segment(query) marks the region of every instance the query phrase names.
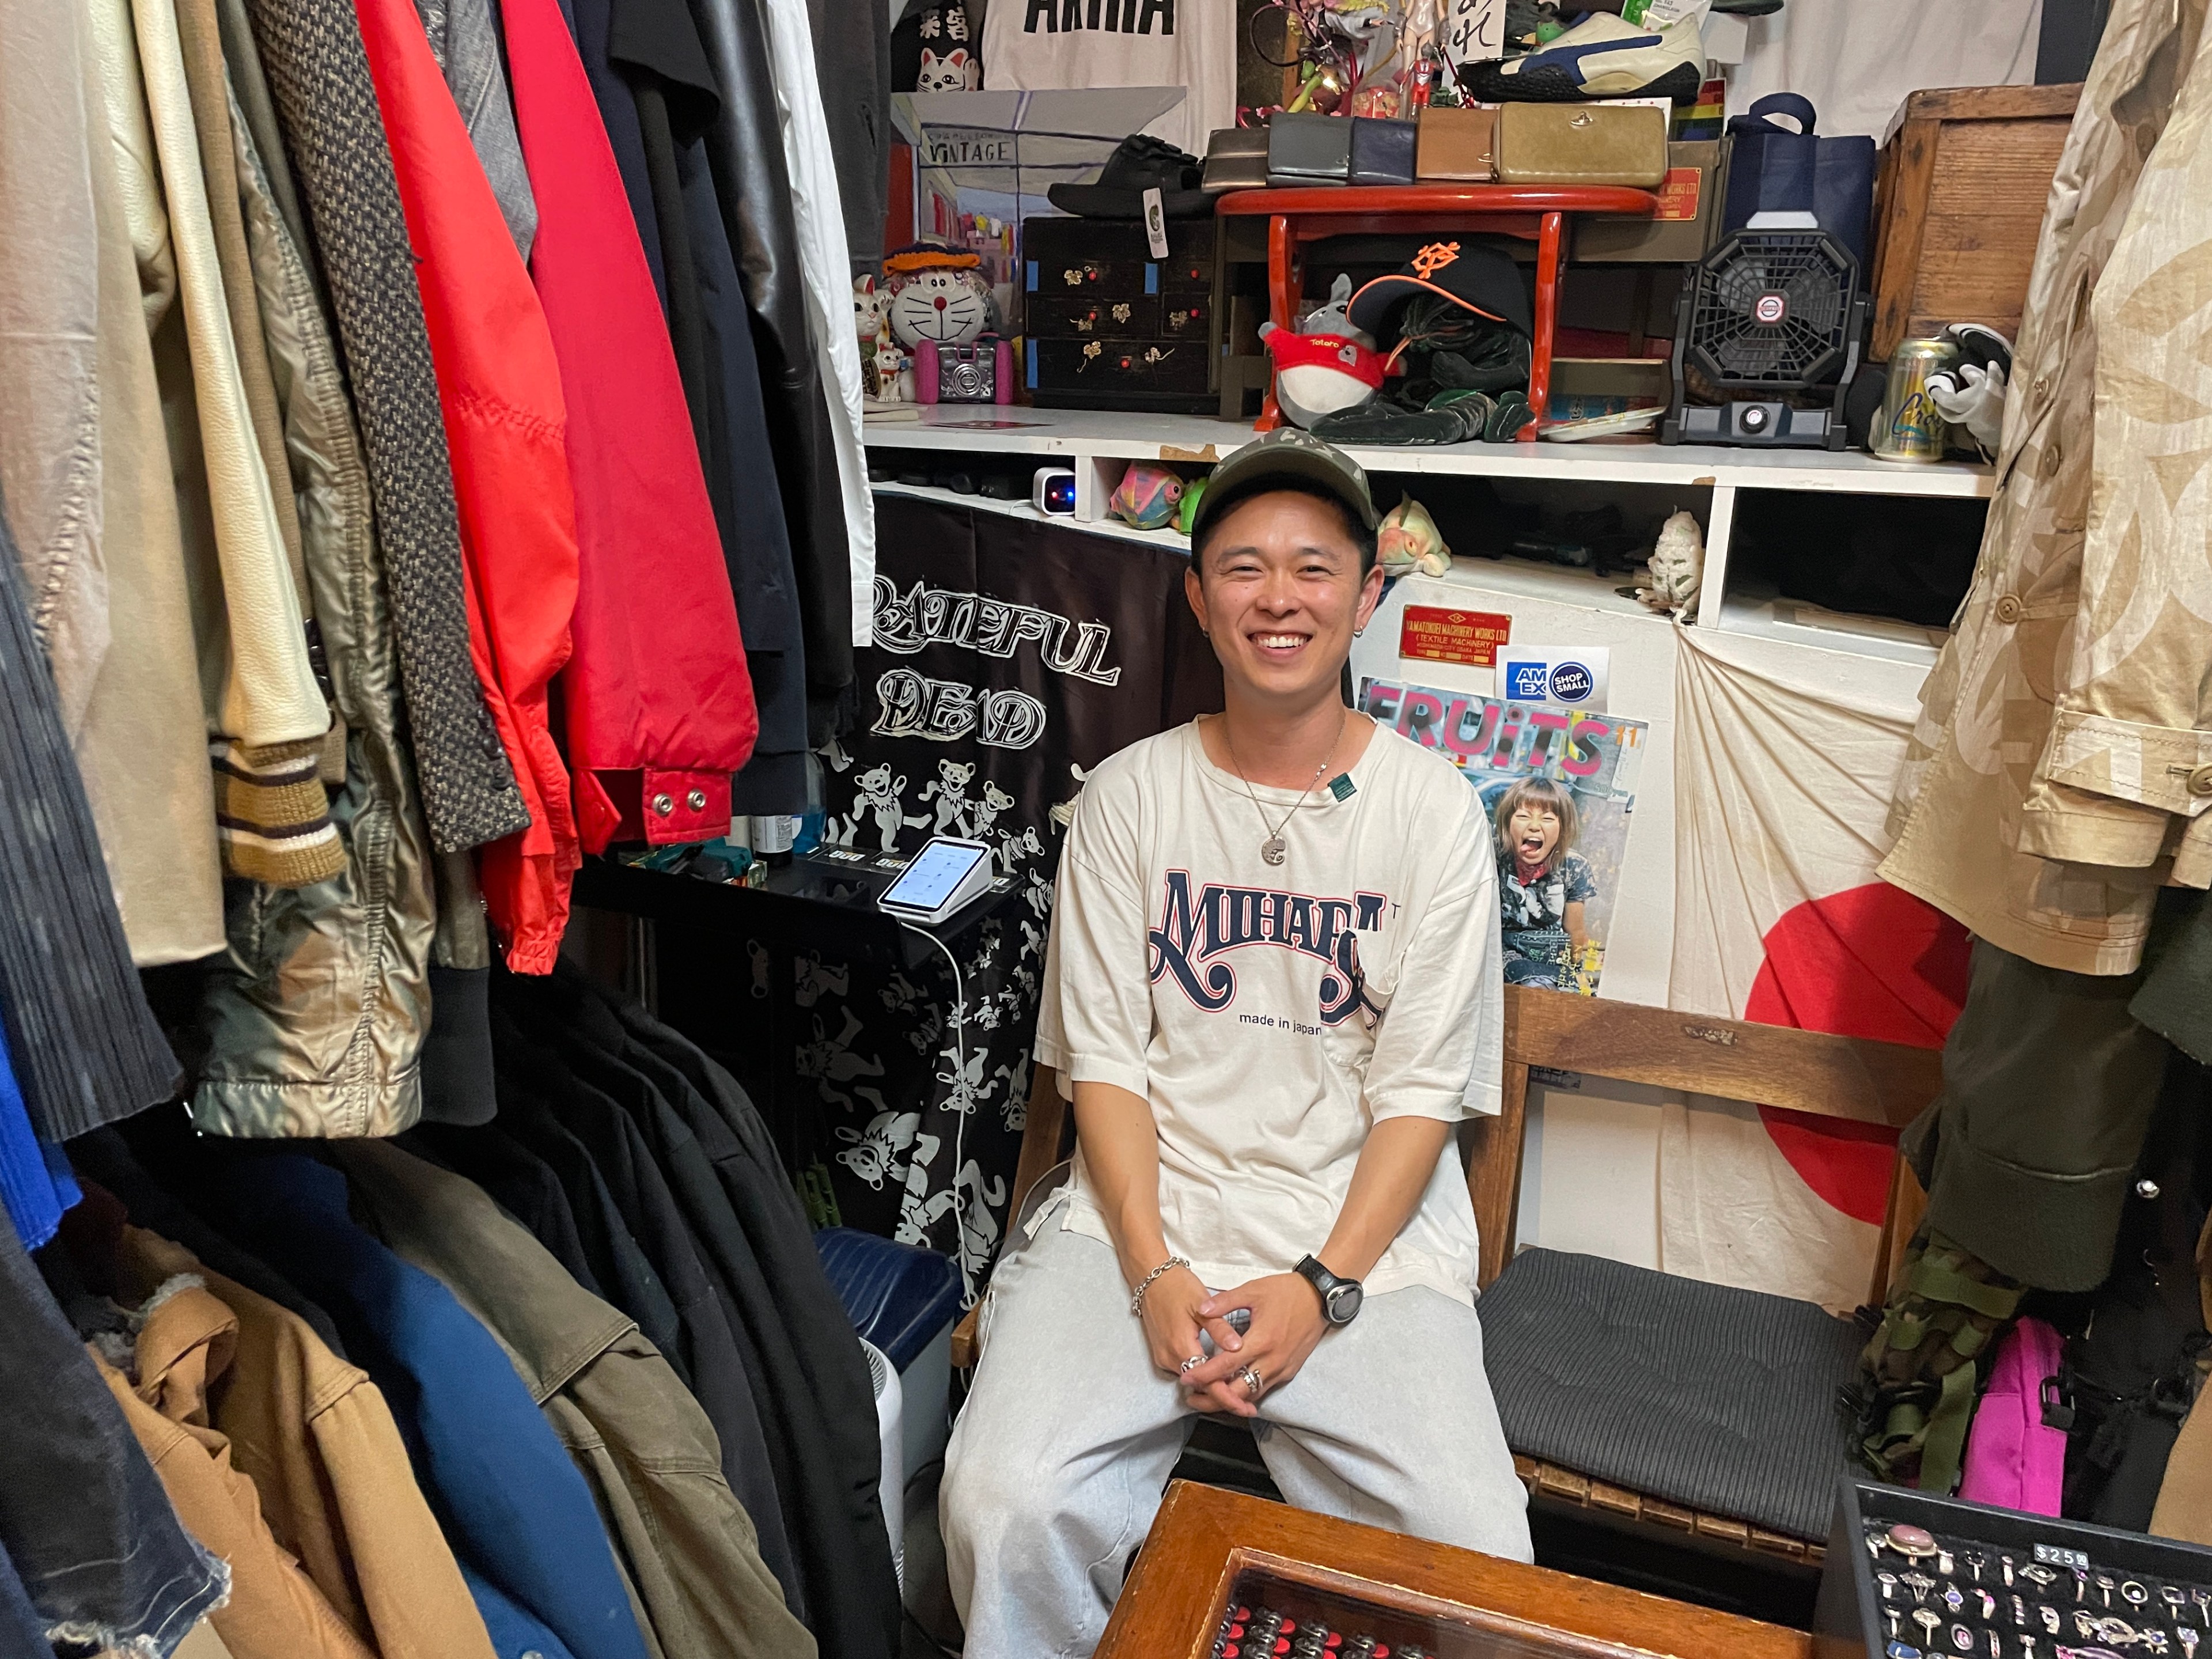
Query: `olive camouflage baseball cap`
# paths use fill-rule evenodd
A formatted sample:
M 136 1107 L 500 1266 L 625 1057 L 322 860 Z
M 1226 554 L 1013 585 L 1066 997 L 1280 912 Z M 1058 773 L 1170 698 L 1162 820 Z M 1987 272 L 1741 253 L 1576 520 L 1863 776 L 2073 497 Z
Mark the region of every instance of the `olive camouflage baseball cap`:
M 1370 534 L 1379 523 L 1364 471 L 1341 450 L 1302 429 L 1285 425 L 1236 450 L 1216 467 L 1207 481 L 1191 527 L 1194 547 L 1200 542 L 1218 504 L 1258 481 L 1279 480 L 1317 488 L 1346 505 Z

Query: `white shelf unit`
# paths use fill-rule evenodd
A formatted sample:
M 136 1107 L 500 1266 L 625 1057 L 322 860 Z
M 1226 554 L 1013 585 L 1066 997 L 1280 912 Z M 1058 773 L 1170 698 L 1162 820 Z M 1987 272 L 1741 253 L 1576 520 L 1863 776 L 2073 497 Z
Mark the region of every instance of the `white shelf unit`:
M 1746 489 L 1909 497 L 1975 498 L 1990 495 L 1992 469 L 1969 464 L 1894 465 L 1855 452 L 1759 450 L 1637 442 L 1563 444 L 1540 441 L 1431 447 L 1352 447 L 1347 452 L 1370 472 L 1457 475 L 1543 482 L 1689 487 L 1711 491 L 1705 522 L 1707 562 L 1697 621 L 1705 627 L 1930 665 L 1940 635 L 1882 618 L 1853 617 L 1729 589 L 1729 550 L 1738 492 Z M 1249 423 L 1209 417 L 939 404 L 912 418 L 867 421 L 864 436 L 871 448 L 1064 458 L 1077 474 L 1076 521 L 1087 528 L 1182 544 L 1173 532 L 1132 532 L 1106 512 L 1106 500 L 1129 461 L 1205 464 L 1218 461 L 1254 437 Z M 1584 602 L 1612 599 L 1613 580 L 1525 562 L 1460 561 L 1477 586 Z M 1025 504 L 989 502 L 922 486 L 878 486 L 1030 513 Z

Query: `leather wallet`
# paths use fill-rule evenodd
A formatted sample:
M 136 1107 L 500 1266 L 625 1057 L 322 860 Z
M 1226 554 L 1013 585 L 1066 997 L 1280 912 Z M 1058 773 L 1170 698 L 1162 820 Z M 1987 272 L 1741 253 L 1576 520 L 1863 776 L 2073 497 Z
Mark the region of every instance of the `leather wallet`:
M 1352 119 L 1308 112 L 1279 112 L 1269 119 L 1268 185 L 1278 187 L 1341 186 L 1348 183 Z
M 1202 179 L 1202 189 L 1210 193 L 1267 186 L 1268 180 L 1269 131 L 1262 127 L 1215 130 L 1210 136 Z
M 1417 127 L 1413 121 L 1377 118 L 1353 118 L 1349 156 L 1349 182 L 1355 185 L 1408 185 L 1413 182 Z
M 1495 179 L 1493 149 L 1497 110 L 1486 108 L 1425 107 L 1419 116 L 1415 163 L 1416 177 L 1421 180 L 1489 182 Z
M 1500 107 L 1497 123 L 1497 177 L 1501 183 L 1655 187 L 1663 182 L 1667 170 L 1668 112 L 1655 106 L 1513 103 Z

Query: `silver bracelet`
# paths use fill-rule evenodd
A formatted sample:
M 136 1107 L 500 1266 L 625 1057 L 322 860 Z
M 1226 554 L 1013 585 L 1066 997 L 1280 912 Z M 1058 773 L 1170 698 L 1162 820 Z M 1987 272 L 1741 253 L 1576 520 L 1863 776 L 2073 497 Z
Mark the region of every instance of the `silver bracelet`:
M 1141 1316 L 1144 1298 L 1151 1285 L 1162 1276 L 1177 1267 L 1188 1268 L 1191 1265 L 1187 1259 L 1173 1255 L 1151 1271 L 1136 1288 L 1132 1297 L 1131 1311 L 1133 1316 Z

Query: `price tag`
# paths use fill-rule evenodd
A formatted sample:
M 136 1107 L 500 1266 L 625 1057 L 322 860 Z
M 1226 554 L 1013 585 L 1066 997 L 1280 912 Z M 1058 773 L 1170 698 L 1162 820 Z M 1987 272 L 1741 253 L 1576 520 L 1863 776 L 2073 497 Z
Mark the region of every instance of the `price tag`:
M 1144 216 L 1150 253 L 1154 259 L 1167 258 L 1169 250 L 1165 229 L 1163 191 L 1158 187 L 1149 187 L 1142 192 Z
M 2036 1561 L 2046 1565 L 2086 1571 L 2091 1565 L 2091 1559 L 2086 1552 L 2057 1546 L 2039 1543 L 2033 1547 Z

